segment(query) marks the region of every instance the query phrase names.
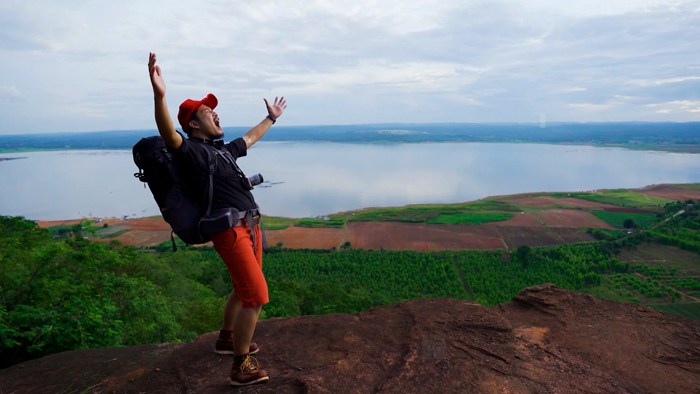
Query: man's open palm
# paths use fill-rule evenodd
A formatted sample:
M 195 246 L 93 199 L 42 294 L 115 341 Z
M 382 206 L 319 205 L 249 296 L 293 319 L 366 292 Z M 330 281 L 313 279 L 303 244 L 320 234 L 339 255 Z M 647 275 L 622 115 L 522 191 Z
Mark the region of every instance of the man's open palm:
M 269 114 L 275 118 L 275 119 L 282 115 L 287 106 L 284 97 L 281 97 L 278 102 L 278 97 L 276 97 L 273 105 L 270 105 L 266 99 L 264 99 Z
M 156 61 L 156 57 L 155 53 L 149 53 L 149 72 L 151 81 L 153 88 L 155 94 L 161 97 L 165 95 L 165 83 L 162 77 L 160 67 L 155 65 Z

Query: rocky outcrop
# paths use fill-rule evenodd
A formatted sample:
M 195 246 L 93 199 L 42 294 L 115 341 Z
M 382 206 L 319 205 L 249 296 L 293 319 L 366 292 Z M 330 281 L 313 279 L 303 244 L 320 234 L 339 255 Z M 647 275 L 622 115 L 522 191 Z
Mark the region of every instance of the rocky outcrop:
M 268 319 L 259 323 L 255 339 L 261 348 L 258 360 L 271 376 L 269 383 L 236 389 L 227 384 L 231 358 L 217 355 L 212 351 L 216 333 L 205 334 L 191 342 L 65 352 L 0 370 L 0 390 L 4 393 L 322 393 L 700 393 L 700 322 L 660 312 L 643 306 L 602 300 L 583 293 L 567 291 L 548 284 L 525 289 L 510 302 L 490 308 L 454 299 L 424 299 L 371 309 L 357 315 L 341 314 Z

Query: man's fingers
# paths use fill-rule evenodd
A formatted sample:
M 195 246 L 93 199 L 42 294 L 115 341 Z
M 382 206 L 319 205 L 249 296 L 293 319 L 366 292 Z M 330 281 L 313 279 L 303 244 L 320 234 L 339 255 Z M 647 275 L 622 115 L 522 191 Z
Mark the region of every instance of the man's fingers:
M 263 99 L 267 107 L 269 107 L 269 105 L 268 101 L 264 98 Z

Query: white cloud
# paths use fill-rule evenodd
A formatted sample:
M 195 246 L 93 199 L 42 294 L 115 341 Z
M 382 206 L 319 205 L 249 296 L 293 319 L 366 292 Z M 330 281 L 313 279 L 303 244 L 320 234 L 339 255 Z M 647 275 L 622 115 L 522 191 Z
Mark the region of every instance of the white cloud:
M 609 109 L 613 107 L 613 104 L 598 104 L 584 103 L 581 103 L 577 104 L 568 104 L 567 106 L 571 108 L 584 110 L 591 111 L 597 111 Z
M 641 86 L 649 86 L 666 84 L 673 83 L 677 83 L 692 80 L 696 80 L 700 79 L 700 76 L 688 76 L 686 77 L 681 77 L 661 79 L 640 79 L 629 81 L 628 83 Z
M 0 107 L 0 133 L 20 127 L 27 132 L 152 128 L 153 124 L 146 60 L 149 50 L 157 53 L 168 88 L 168 97 L 173 113 L 181 100 L 214 92 L 219 96 L 224 126 L 253 125 L 261 118 L 261 98 L 285 94 L 290 106 L 280 124 L 292 125 L 394 122 L 511 122 L 534 121 L 532 114 L 546 111 L 551 121 L 594 121 L 641 120 L 650 111 L 645 105 L 660 103 L 658 110 L 673 109 L 666 118 L 686 121 L 699 105 L 665 104 L 673 101 L 694 100 L 699 83 L 696 39 L 700 32 L 700 11 L 694 1 L 669 3 L 659 0 L 598 0 L 561 2 L 553 0 L 456 1 L 346 0 L 263 0 L 255 2 L 207 0 L 197 4 L 176 0 L 108 2 L 9 0 L 0 5 L 0 96 L 31 101 L 31 114 Z
M 586 88 L 580 87 L 567 87 L 569 88 L 564 88 L 560 89 L 560 92 L 566 93 L 567 92 L 573 92 L 586 91 Z

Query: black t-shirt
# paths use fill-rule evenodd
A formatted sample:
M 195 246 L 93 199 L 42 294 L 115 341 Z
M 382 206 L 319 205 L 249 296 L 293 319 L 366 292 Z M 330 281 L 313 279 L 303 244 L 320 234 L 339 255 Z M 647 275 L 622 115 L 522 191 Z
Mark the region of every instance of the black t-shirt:
M 189 189 L 196 201 L 203 201 L 208 192 L 209 166 L 208 156 L 206 150 L 210 150 L 216 161 L 216 168 L 214 174 L 214 183 L 212 205 L 212 210 L 232 207 L 242 211 L 256 208 L 256 204 L 252 194 L 243 184 L 241 178 L 235 167 L 219 154 L 215 154 L 212 142 L 196 139 L 183 139 L 183 143 L 178 150 L 168 148 L 172 153 Z M 247 147 L 245 141 L 240 137 L 228 143 L 221 145 L 221 149 L 227 150 L 231 155 L 234 161 L 239 158 L 247 155 Z M 220 144 L 220 140 L 213 143 Z

